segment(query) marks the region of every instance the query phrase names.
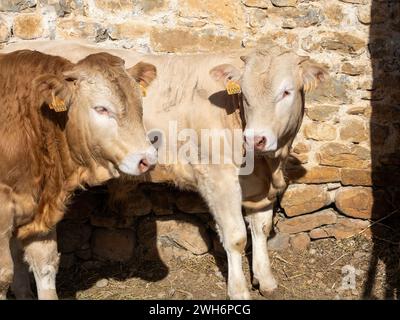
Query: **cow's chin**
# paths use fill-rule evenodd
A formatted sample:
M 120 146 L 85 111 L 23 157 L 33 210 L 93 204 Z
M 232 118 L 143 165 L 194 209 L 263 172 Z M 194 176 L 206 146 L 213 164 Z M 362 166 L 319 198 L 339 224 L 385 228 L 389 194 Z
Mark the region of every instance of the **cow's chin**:
M 254 154 L 259 157 L 265 157 L 270 158 L 272 159 L 277 157 L 276 152 L 276 150 L 271 150 L 265 151 L 255 150 Z
M 131 165 L 124 163 L 122 163 L 118 168 L 120 172 L 121 172 L 128 175 L 133 176 L 138 176 L 142 174 L 139 170 L 138 166 L 135 167 Z
M 273 145 L 269 146 L 266 146 L 263 150 L 255 149 L 255 153 L 257 156 L 261 156 L 271 158 L 275 158 L 279 156 L 278 148 L 276 144 Z
M 272 159 L 277 157 L 277 153 L 276 150 L 270 150 L 268 151 L 260 152 L 261 155 Z

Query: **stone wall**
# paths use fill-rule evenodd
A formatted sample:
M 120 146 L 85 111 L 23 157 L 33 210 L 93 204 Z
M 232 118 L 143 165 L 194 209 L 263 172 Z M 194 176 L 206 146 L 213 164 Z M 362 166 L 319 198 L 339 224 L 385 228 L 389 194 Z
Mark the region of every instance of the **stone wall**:
M 167 53 L 205 52 L 255 46 L 274 41 L 325 64 L 330 70 L 331 82 L 307 96 L 304 122 L 295 143 L 287 173 L 292 183 L 281 200 L 275 223 L 277 234 L 270 244 L 275 248 L 284 248 L 290 244 L 299 249 L 306 248 L 310 240 L 328 237 L 343 238 L 359 232 L 369 225 L 369 219 L 376 219 L 394 210 L 393 193 L 388 185 L 396 185 L 398 174 L 392 169 L 399 165 L 397 153 L 399 127 L 397 103 L 399 95 L 397 65 L 394 58 L 400 52 L 394 40 L 400 30 L 400 15 L 391 14 L 400 6 L 397 1 L 379 0 L 371 11 L 372 0 L 172 0 L 60 0 L 0 0 L 0 46 L 23 39 L 60 39 L 85 38 L 103 45 L 135 49 L 144 52 Z M 59 228 L 70 228 L 79 233 L 77 247 L 73 247 L 67 235 L 60 248 L 63 252 L 74 253 L 79 257 L 87 260 L 92 254 L 108 259 L 125 260 L 131 258 L 133 249 L 151 241 L 145 237 L 158 228 L 157 245 L 167 249 L 167 256 L 180 252 L 205 253 L 216 243 L 206 230 L 212 228 L 200 200 L 187 200 L 196 195 L 178 193 L 174 190 L 163 189 L 154 194 L 144 192 L 117 217 L 94 202 L 89 213 L 96 213 L 90 217 L 83 214 L 85 205 L 79 206 L 80 219 L 87 222 L 77 227 L 69 218 Z M 362 234 L 372 237 L 369 228 Z M 135 234 L 131 229 L 141 231 Z

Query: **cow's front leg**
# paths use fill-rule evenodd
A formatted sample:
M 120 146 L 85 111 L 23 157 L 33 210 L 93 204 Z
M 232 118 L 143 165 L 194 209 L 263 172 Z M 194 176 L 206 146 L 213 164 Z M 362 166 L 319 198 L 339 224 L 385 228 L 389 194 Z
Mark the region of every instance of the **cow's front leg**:
M 230 299 L 251 299 L 242 266 L 242 255 L 246 245 L 247 237 L 246 228 L 241 209 L 241 191 L 236 168 L 216 166 L 209 166 L 205 172 L 201 172 L 198 177 L 199 186 L 199 190 L 201 194 L 206 201 L 215 219 L 218 229 L 221 241 L 227 253 L 228 267 L 228 295 Z
M 15 217 L 14 214 L 15 210 L 15 206 L 12 197 L 12 191 L 10 187 L 0 184 L 0 300 L 6 299 L 7 292 L 12 281 L 13 277 L 13 262 L 10 249 L 10 241 L 13 230 Z
M 16 238 L 17 237 L 12 237 L 11 242 L 11 250 L 14 263 L 14 275 L 13 282 L 11 286 L 11 289 L 17 299 L 21 300 L 32 299 L 34 298 L 31 288 L 30 282 L 29 271 L 28 266 L 23 259 L 24 254 L 23 247 L 21 241 Z
M 272 205 L 260 210 L 256 210 L 246 209 L 246 220 L 248 221 L 251 232 L 252 240 L 252 259 L 253 281 L 253 286 L 259 286 L 260 293 L 264 296 L 269 294 L 277 288 L 277 283 L 273 275 L 270 264 L 267 245 L 267 239 L 272 227 L 273 209 L 273 205 Z
M 5 234 L 9 232 L 0 227 L 0 300 L 6 299 L 7 294 L 9 287 L 12 282 L 13 276 L 13 263 L 9 246 L 9 237 L 11 233 Z M 1 218 L 0 221 L 1 223 Z
M 56 291 L 56 276 L 59 264 L 59 255 L 57 249 L 56 232 L 55 230 L 46 235 L 35 238 L 24 244 L 25 258 L 29 265 L 34 275 L 36 283 L 38 296 L 39 300 L 51 300 L 58 299 Z

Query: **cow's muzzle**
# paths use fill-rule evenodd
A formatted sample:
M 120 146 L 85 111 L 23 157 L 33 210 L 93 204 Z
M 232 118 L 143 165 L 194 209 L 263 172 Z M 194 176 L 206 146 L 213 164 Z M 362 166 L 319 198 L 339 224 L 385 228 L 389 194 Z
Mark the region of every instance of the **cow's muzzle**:
M 244 140 L 248 149 L 252 149 L 257 152 L 261 153 L 272 152 L 276 151 L 277 147 L 277 139 L 275 135 L 268 130 L 260 130 L 255 131 L 250 129 L 246 129 L 244 133 Z
M 151 146 L 146 151 L 142 152 L 135 152 L 127 155 L 123 160 L 119 166 L 119 170 L 126 174 L 133 175 L 139 175 L 143 174 L 152 169 L 155 165 L 157 161 L 157 150 Z

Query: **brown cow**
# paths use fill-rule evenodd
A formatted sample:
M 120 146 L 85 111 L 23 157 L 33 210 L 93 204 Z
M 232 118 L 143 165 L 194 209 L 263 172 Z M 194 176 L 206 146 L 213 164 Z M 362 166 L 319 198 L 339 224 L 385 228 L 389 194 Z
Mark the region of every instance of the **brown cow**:
M 144 85 L 155 79 L 156 69 L 152 64 L 139 63 L 126 72 L 123 59 L 105 53 L 93 54 L 75 64 L 63 58 L 25 50 L 0 55 L 0 297 L 4 298 L 13 277 L 13 261 L 10 251 L 10 238 L 14 236 L 12 247 L 23 245 L 26 259 L 33 271 L 36 280 L 39 299 L 57 298 L 54 283 L 59 260 L 53 228 L 63 217 L 65 204 L 74 190 L 86 185 L 97 185 L 119 176 L 121 172 L 132 175 L 139 175 L 147 171 L 157 161 L 156 151 L 146 137 L 142 121 L 142 100 L 138 84 L 133 78 Z M 21 298 L 28 292 L 17 292 Z
M 273 205 L 277 197 L 286 187 L 283 171 L 290 147 L 301 124 L 304 107 L 304 92 L 318 86 L 327 76 L 325 69 L 319 65 L 290 51 L 274 46 L 215 54 L 171 55 L 166 56 L 144 55 L 132 51 L 94 47 L 83 42 L 53 41 L 34 41 L 9 46 L 8 50 L 20 47 L 32 48 L 62 55 L 74 61 L 94 52 L 106 51 L 124 58 L 129 66 L 142 59 L 156 65 L 159 75 L 149 88 L 148 95 L 144 100 L 144 124 L 146 129 L 164 133 L 159 150 L 159 165 L 150 173 L 149 182 L 171 182 L 180 188 L 198 191 L 206 201 L 215 220 L 228 258 L 228 294 L 231 299 L 246 299 L 250 297 L 242 266 L 242 255 L 247 239 L 246 228 L 242 213 L 242 205 L 246 210 L 246 218 L 251 229 L 253 257 L 253 282 L 264 296 L 278 287 L 268 259 L 267 238 L 272 227 Z M 202 158 L 207 160 L 217 154 L 222 153 L 222 149 L 213 149 L 203 153 L 203 147 L 211 143 L 198 138 L 204 129 L 214 129 L 227 141 L 226 149 L 235 151 L 226 157 L 227 163 L 199 163 L 189 158 L 185 163 L 176 159 L 172 150 L 176 144 L 179 150 L 201 152 Z M 248 154 L 255 150 L 254 168 L 249 175 L 239 175 L 241 163 L 234 160 L 242 157 L 242 139 L 233 139 L 232 133 L 239 130 L 241 136 L 243 129 Z M 112 191 L 115 199 L 123 199 L 125 190 L 124 185 L 117 185 Z M 228 95 L 226 89 L 229 83 L 238 92 L 238 84 L 241 88 L 241 94 Z M 174 130 L 189 138 L 183 140 L 173 136 Z

